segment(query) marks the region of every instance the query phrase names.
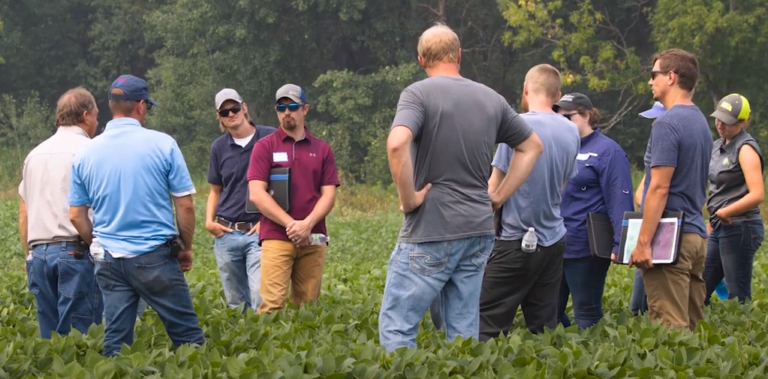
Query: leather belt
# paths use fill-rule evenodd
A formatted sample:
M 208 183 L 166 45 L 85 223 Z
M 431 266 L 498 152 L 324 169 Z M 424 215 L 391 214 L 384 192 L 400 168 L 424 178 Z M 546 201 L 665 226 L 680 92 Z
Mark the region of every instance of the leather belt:
M 223 226 L 224 226 L 233 230 L 240 231 L 244 231 L 246 232 L 251 230 L 255 225 L 253 222 L 232 222 L 219 217 L 217 217 L 216 222 Z

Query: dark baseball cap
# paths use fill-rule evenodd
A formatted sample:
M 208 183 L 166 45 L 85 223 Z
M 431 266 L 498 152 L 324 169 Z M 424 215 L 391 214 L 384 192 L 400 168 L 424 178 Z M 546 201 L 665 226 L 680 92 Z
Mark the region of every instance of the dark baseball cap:
M 108 97 L 109 100 L 126 100 L 137 101 L 144 100 L 153 105 L 154 107 L 159 105 L 149 96 L 148 85 L 146 81 L 133 75 L 125 74 L 115 79 L 109 88 Z
M 749 102 L 745 97 L 737 93 L 733 93 L 726 96 L 719 101 L 714 112 L 710 116 L 720 120 L 724 123 L 730 125 L 734 124 L 740 121 L 749 119 L 751 111 Z
M 592 110 L 593 106 L 591 101 L 586 95 L 577 92 L 573 92 L 562 96 L 558 102 L 554 104 L 552 109 L 556 112 L 561 108 L 568 110 L 574 110 L 581 106 L 588 110 Z

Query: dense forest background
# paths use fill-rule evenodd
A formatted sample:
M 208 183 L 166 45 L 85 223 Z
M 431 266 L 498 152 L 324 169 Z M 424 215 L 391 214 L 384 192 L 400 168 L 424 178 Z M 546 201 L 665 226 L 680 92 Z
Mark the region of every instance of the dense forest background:
M 768 111 L 768 10 L 765 0 L 386 0 L 290 0 L 281 2 L 257 0 L 135 0 L 130 2 L 99 0 L 0 0 L 0 158 L 0 179 L 5 185 L 16 186 L 25 154 L 53 132 L 53 111 L 57 97 L 67 89 L 84 84 L 99 100 L 102 129 L 111 116 L 106 105 L 106 89 L 119 74 L 130 73 L 148 79 L 153 98 L 161 105 L 151 111 L 147 127 L 165 131 L 177 139 L 195 176 L 204 176 L 210 143 L 220 134 L 212 103 L 215 92 L 224 87 L 233 87 L 242 94 L 258 124 L 276 125 L 273 104 L 275 90 L 288 81 L 306 88 L 311 106 L 308 122 L 313 132 L 332 143 L 341 172 L 349 182 L 387 185 L 390 181 L 384 145 L 400 91 L 410 83 L 425 76 L 415 60 L 418 35 L 437 20 L 445 22 L 459 33 L 463 50 L 462 75 L 491 86 L 517 108 L 524 74 L 533 64 L 551 62 L 563 72 L 564 92 L 579 91 L 588 94 L 603 113 L 602 130 L 624 147 L 632 162 L 640 167 L 651 122 L 636 115 L 653 103 L 647 82 L 653 53 L 676 46 L 696 53 L 702 70 L 694 101 L 709 115 L 717 99 L 733 91 L 746 95 L 752 104 L 753 120 L 750 130 L 766 147 Z

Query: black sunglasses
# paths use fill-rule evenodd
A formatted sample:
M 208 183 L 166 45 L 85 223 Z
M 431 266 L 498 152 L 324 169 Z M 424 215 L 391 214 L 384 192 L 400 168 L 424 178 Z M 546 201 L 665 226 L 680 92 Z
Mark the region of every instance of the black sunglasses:
M 574 113 L 564 114 L 560 114 L 567 119 L 570 120 L 573 116 L 578 114 L 578 112 Z
M 153 106 L 149 101 L 145 100 L 138 100 L 137 102 L 139 103 L 144 102 L 146 104 L 147 110 L 147 111 L 151 110 Z
M 276 109 L 278 113 L 283 113 L 287 110 L 293 112 L 297 111 L 300 107 L 301 105 L 297 103 L 292 103 L 288 104 L 280 104 L 276 105 Z
M 228 117 L 231 111 L 233 115 L 235 115 L 240 112 L 242 108 L 239 106 L 233 106 L 235 107 L 220 110 L 217 112 L 220 117 Z

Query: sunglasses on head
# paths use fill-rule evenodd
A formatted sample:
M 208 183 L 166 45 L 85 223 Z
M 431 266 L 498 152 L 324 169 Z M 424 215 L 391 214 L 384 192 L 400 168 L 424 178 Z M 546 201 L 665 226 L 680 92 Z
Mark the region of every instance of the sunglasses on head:
M 297 111 L 301 106 L 300 104 L 296 103 L 291 103 L 289 104 L 280 104 L 276 105 L 276 108 L 277 112 L 282 113 L 286 112 L 286 110 L 293 112 Z
M 232 108 L 224 109 L 220 110 L 217 112 L 220 117 L 228 117 L 231 111 L 233 115 L 235 115 L 240 112 L 242 108 L 239 106 L 233 106 Z

